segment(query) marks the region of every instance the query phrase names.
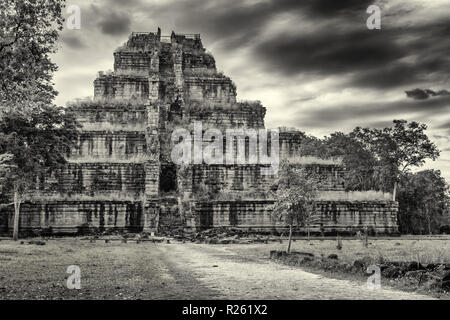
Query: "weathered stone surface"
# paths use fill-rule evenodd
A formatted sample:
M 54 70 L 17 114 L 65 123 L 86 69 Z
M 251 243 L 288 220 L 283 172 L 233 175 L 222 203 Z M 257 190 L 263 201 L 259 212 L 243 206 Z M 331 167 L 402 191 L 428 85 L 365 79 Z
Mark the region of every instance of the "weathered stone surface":
M 38 181 L 33 200 L 22 205 L 21 230 L 26 231 L 52 228 L 54 232 L 77 232 L 81 230 L 117 228 L 121 229 L 154 231 L 174 228 L 197 229 L 231 227 L 253 230 L 276 231 L 286 227 L 283 221 L 274 220 L 270 211 L 269 191 L 276 183 L 277 177 L 261 175 L 261 169 L 266 165 L 229 163 L 217 165 L 196 164 L 184 167 L 171 167 L 170 152 L 165 144 L 173 129 L 181 126 L 190 131 L 194 121 L 201 121 L 204 130 L 209 128 L 226 129 L 263 129 L 266 110 L 259 102 L 236 102 L 236 86 L 230 78 L 217 71 L 214 57 L 205 51 L 199 34 L 174 34 L 162 37 L 159 28 L 157 32 L 132 33 L 126 43 L 114 52 L 114 72 L 100 73 L 94 84 L 94 99 L 70 104 L 82 126 L 77 147 L 69 154 L 66 168 Z M 317 211 L 311 232 L 354 232 L 366 226 L 375 233 L 397 233 L 397 203 L 378 201 L 321 201 L 316 202 Z M 346 169 L 338 165 L 314 164 L 305 165 L 307 169 L 318 174 L 322 182 L 321 191 L 344 191 Z M 295 131 L 284 131 L 279 134 L 280 159 L 301 157 L 303 134 Z M 10 233 L 12 212 L 5 209 L 0 214 L 0 233 Z M 249 145 L 243 138 L 229 145 L 224 133 L 223 151 L 230 147 L 237 151 L 239 141 L 244 141 L 245 161 L 248 161 Z M 203 146 L 212 142 L 205 140 Z
M 143 193 L 145 189 L 145 178 L 144 165 L 139 163 L 72 163 L 67 165 L 65 169 L 54 173 L 52 177 L 40 182 L 37 189 L 42 194 L 53 194 L 57 193 L 68 196 L 72 196 L 79 194 L 94 196 L 104 194 L 119 194 L 132 196 L 136 196 Z
M 310 227 L 310 231 L 314 234 L 319 234 L 323 232 L 325 234 L 352 234 L 369 226 L 369 230 L 381 234 L 393 234 L 398 233 L 398 227 L 396 221 L 397 203 L 392 201 L 319 201 L 316 205 L 318 211 L 313 218 Z M 276 221 L 271 214 L 270 207 L 274 201 L 266 200 L 231 200 L 229 201 L 197 201 L 195 204 L 195 211 L 199 216 L 199 221 L 201 228 L 222 227 L 227 227 L 231 226 L 256 230 L 264 230 L 271 229 L 280 231 L 287 227 L 282 221 Z M 305 232 L 306 228 L 300 228 L 297 231 Z M 357 207 L 359 211 L 356 212 Z
M 274 202 L 263 200 L 255 200 L 253 201 L 199 201 L 195 203 L 195 212 L 198 217 L 200 229 L 208 229 L 214 227 L 231 227 L 250 228 L 256 231 L 257 230 L 272 228 L 276 223 L 275 219 L 271 216 L 268 207 Z
M 317 210 L 320 214 L 319 224 L 321 229 L 332 232 L 354 232 L 367 227 L 371 233 L 382 233 L 380 234 L 398 233 L 397 215 L 398 209 L 398 203 L 393 201 L 317 201 L 316 206 Z
M 102 100 L 95 101 L 95 100 L 73 106 L 71 107 L 76 110 L 77 120 L 81 123 L 83 131 L 145 131 L 147 120 L 147 115 L 146 106 L 141 104 L 130 105 L 123 103 L 116 103 L 112 104 Z
M 210 77 L 206 78 L 192 77 L 185 77 L 185 100 L 189 100 L 202 101 L 216 103 L 236 103 L 236 88 L 233 82 L 229 78 L 220 76 L 221 77 Z
M 148 77 L 135 75 L 115 75 L 112 74 L 108 75 L 102 75 L 94 81 L 94 98 L 122 99 L 147 99 L 149 92 L 149 86 Z
M 96 230 L 101 231 L 112 228 L 119 230 L 134 231 L 142 231 L 142 206 L 141 202 L 124 201 L 55 201 L 57 202 L 27 203 L 22 204 L 19 227 L 20 226 L 21 234 L 32 234 L 40 231 L 45 230 L 49 233 L 58 233 L 77 234 L 84 233 L 90 230 Z M 0 216 L 0 228 L 3 234 L 11 233 L 11 228 L 13 221 L 13 210 L 8 210 L 2 209 Z
M 71 151 L 72 152 L 68 159 L 71 160 L 88 159 L 100 161 L 105 160 L 123 160 L 143 157 L 147 151 L 147 147 L 145 137 L 145 133 L 141 131 L 134 131 L 84 131 L 79 135 L 77 147 Z
M 217 128 L 221 129 L 232 128 L 242 128 L 259 129 L 264 128 L 264 120 L 266 109 L 259 104 L 250 105 L 245 103 L 226 105 L 226 104 L 221 107 L 207 108 L 198 107 L 193 103 L 187 110 L 186 115 L 190 122 L 197 121 L 201 121 L 204 128 Z

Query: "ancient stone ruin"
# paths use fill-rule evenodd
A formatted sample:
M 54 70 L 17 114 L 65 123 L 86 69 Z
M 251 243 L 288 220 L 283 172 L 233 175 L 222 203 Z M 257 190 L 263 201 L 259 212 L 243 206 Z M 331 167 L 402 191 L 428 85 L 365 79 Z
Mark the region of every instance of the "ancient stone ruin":
M 162 36 L 159 28 L 157 32 L 132 33 L 126 43 L 114 52 L 114 72 L 100 72 L 94 83 L 94 99 L 80 100 L 67 105 L 76 112 L 82 127 L 77 146 L 68 157 L 68 164 L 65 169 L 37 181 L 35 191 L 21 207 L 20 233 L 46 232 L 53 234 L 72 234 L 113 229 L 133 232 L 169 230 L 175 228 L 187 230 L 199 230 L 217 227 L 232 227 L 253 231 L 278 232 L 286 226 L 270 214 L 270 206 L 273 202 L 269 195 L 270 188 L 276 181 L 277 175 L 261 175 L 262 164 L 208 164 L 175 165 L 170 158 L 170 133 L 177 126 L 188 128 L 195 120 L 202 121 L 203 127 L 264 129 L 265 108 L 258 102 L 236 102 L 236 85 L 230 78 L 217 71 L 214 57 L 206 51 L 198 34 L 176 34 L 172 32 L 171 36 Z M 317 212 L 312 232 L 328 234 L 355 232 L 366 227 L 378 233 L 390 234 L 398 232 L 397 219 L 398 203 L 387 200 L 356 200 L 340 199 L 328 200 L 322 197 L 316 203 Z M 322 180 L 322 191 L 345 194 L 345 168 L 335 163 L 311 163 L 301 164 L 319 174 Z M 293 130 L 279 132 L 280 157 L 300 158 L 301 136 Z M 4 209 L 0 214 L 0 233 L 12 234 L 13 210 Z

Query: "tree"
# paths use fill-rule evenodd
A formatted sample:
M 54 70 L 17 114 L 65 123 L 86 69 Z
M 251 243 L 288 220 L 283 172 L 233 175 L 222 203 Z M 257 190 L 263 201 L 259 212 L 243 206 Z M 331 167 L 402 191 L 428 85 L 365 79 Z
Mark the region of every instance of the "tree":
M 4 192 L 13 195 L 15 211 L 14 218 L 14 239 L 17 240 L 20 208 L 24 195 L 35 185 L 38 178 L 47 176 L 62 167 L 66 162 L 66 156 L 74 145 L 77 135 L 77 123 L 74 115 L 63 108 L 50 105 L 38 109 L 34 107 L 33 112 L 28 111 L 25 115 L 21 112 L 11 110 L 2 112 L 0 119 L 0 154 L 6 157 L 3 163 L 1 175 Z
M 57 67 L 50 59 L 50 55 L 56 51 L 57 47 L 58 32 L 62 30 L 63 23 L 62 10 L 64 6 L 64 0 L 11 0 L 0 2 L 0 154 L 3 162 L 0 166 L 3 192 L 13 195 L 15 208 L 14 223 L 14 240 L 18 237 L 20 205 L 23 197 L 39 177 L 57 169 L 65 163 L 65 156 L 72 145 L 77 134 L 77 124 L 73 115 L 62 108 L 54 106 L 52 102 L 57 93 L 53 87 L 52 76 Z
M 275 196 L 275 202 L 272 208 L 273 215 L 279 219 L 283 219 L 289 226 L 289 239 L 287 251 L 290 254 L 293 226 L 298 225 L 306 226 L 308 230 L 308 239 L 309 237 L 309 229 L 315 210 L 314 201 L 319 185 L 318 180 L 313 174 L 308 172 L 304 167 L 299 167 L 284 160 L 280 164 L 279 175 L 279 179 Z
M 399 224 L 401 233 L 423 233 L 424 223 L 426 226 L 426 232 L 430 234 L 439 232 L 441 225 L 445 224 L 448 201 L 450 200 L 448 192 L 449 187 L 439 170 L 425 170 L 413 174 L 409 173 L 403 178 L 399 187 L 398 200 L 400 205 L 399 212 Z
M 378 182 L 375 178 L 376 159 L 372 153 L 364 148 L 364 145 L 349 135 L 341 132 L 334 132 L 329 137 L 325 137 L 323 141 L 323 153 L 320 157 L 329 158 L 341 158 L 346 169 L 346 190 L 369 190 L 378 189 Z
M 50 55 L 56 51 L 57 47 L 58 31 L 62 30 L 63 22 L 62 11 L 64 0 L 9 0 L 0 2 L 0 106 L 20 110 L 34 107 L 38 103 L 42 105 L 50 104 L 57 93 L 53 88 L 52 73 L 57 70 L 57 66 L 50 60 Z
M 394 126 L 382 129 L 362 128 L 358 127 L 354 129 L 350 136 L 360 143 L 370 152 L 374 155 L 378 163 L 378 174 L 385 178 L 380 180 L 390 181 L 394 185 L 393 190 L 393 199 L 395 202 L 399 180 L 409 171 L 411 167 L 419 167 L 423 165 L 426 159 L 430 159 L 434 160 L 438 158 L 440 153 L 435 144 L 431 142 L 425 132 L 427 126 L 414 121 L 409 123 L 405 120 L 393 120 Z
M 346 190 L 365 190 L 384 189 L 380 184 L 380 180 L 377 174 L 377 161 L 371 151 L 366 149 L 365 146 L 350 135 L 339 132 L 332 133 L 330 136 L 325 136 L 322 140 L 306 135 L 300 131 L 302 140 L 301 153 L 305 156 L 313 156 L 323 159 L 336 158 L 340 158 L 346 169 Z

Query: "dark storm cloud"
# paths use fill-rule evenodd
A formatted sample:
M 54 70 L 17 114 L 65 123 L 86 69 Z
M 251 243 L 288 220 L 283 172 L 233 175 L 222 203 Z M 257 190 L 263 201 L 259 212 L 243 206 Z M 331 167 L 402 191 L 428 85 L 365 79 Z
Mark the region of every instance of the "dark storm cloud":
M 295 124 L 299 127 L 306 126 L 324 128 L 329 127 L 331 123 L 335 126 L 340 124 L 351 123 L 357 125 L 360 123 L 370 123 L 378 126 L 383 123 L 378 120 L 380 115 L 386 117 L 399 118 L 414 114 L 420 114 L 422 118 L 432 114 L 441 113 L 446 113 L 450 111 L 450 96 L 443 96 L 435 99 L 423 100 L 404 100 L 396 102 L 370 103 L 348 104 L 334 105 L 327 108 L 321 108 L 310 110 L 306 113 L 299 108 L 299 118 L 292 121 L 297 121 Z
M 305 14 L 311 19 L 324 19 L 338 15 L 346 19 L 351 15 L 364 14 L 365 10 L 372 0 L 282 0 L 262 1 L 250 3 L 240 0 L 222 0 L 218 1 L 200 0 L 192 0 L 188 1 L 169 1 L 163 5 L 154 3 L 148 4 L 141 0 L 140 10 L 147 12 L 150 19 L 158 19 L 158 17 L 165 17 L 173 19 L 178 26 L 190 28 L 207 35 L 221 42 L 223 46 L 229 49 L 248 44 L 246 42 L 254 40 L 265 30 L 265 26 L 275 17 L 282 13 L 289 13 L 295 15 Z
M 281 33 L 269 38 L 262 39 L 254 49 L 254 53 L 270 70 L 286 76 L 290 76 L 306 73 L 311 73 L 324 76 L 340 74 L 348 76 L 346 83 L 350 86 L 363 87 L 372 87 L 378 89 L 391 88 L 429 80 L 448 80 L 450 72 L 450 60 L 448 54 L 450 50 L 450 20 L 444 20 L 426 24 L 397 26 L 386 18 L 381 30 L 367 30 L 365 23 L 367 14 L 363 11 L 349 11 L 342 15 L 333 15 L 331 19 L 323 19 L 324 27 L 311 34 L 299 28 L 298 32 L 287 35 Z M 395 15 L 391 15 L 391 19 L 395 20 Z
M 273 70 L 288 76 L 303 73 L 311 73 L 325 75 L 345 74 L 349 76 L 349 86 L 383 88 L 401 86 L 429 79 L 430 75 L 436 79 L 448 79 L 450 72 L 450 62 L 448 56 L 450 48 L 450 42 L 446 41 L 450 23 L 442 23 L 409 29 L 393 28 L 387 28 L 380 30 L 368 30 L 363 23 L 354 25 L 350 30 L 341 31 L 341 26 L 346 25 L 345 21 L 336 20 L 335 28 L 329 26 L 313 34 L 301 33 L 287 37 L 282 35 L 272 38 L 263 40 L 255 49 L 256 55 Z
M 261 43 L 255 48 L 255 52 L 266 63 L 274 69 L 288 75 L 294 75 L 303 72 L 309 72 L 323 75 L 339 73 L 347 73 L 384 66 L 385 64 L 402 57 L 406 54 L 406 49 L 394 43 L 391 47 L 384 44 L 393 36 L 387 33 L 373 32 L 362 27 L 358 30 L 350 31 L 333 31 L 327 28 L 319 33 L 310 34 L 304 33 L 288 36 L 282 36 L 266 40 Z
M 124 35 L 130 31 L 130 16 L 124 13 L 125 8 L 131 12 L 144 14 L 148 19 L 148 29 L 156 30 L 157 22 L 173 25 L 176 32 L 201 33 L 203 38 L 208 39 L 208 43 L 218 45 L 222 53 L 231 52 L 242 47 L 248 48 L 251 56 L 269 71 L 285 77 L 296 76 L 306 73 L 325 77 L 337 75 L 342 75 L 342 86 L 381 89 L 412 85 L 423 81 L 448 80 L 450 72 L 450 41 L 446 41 L 450 36 L 450 20 L 438 19 L 432 22 L 417 24 L 413 21 L 401 26 L 395 25 L 396 19 L 413 14 L 421 7 L 412 7 L 406 2 L 395 9 L 382 9 L 382 30 L 368 30 L 365 23 L 368 16 L 366 9 L 374 0 L 281 0 L 261 1 L 223 0 L 212 1 L 206 0 L 194 0 L 151 2 L 140 0 L 125 1 L 111 0 L 106 3 L 100 13 L 102 17 L 99 25 L 103 33 L 114 35 Z M 293 26 L 287 33 L 272 34 L 268 37 L 264 32 L 269 24 L 282 13 L 288 13 L 322 27 L 312 32 L 306 28 Z M 172 30 L 162 30 L 167 34 Z
M 450 95 L 450 92 L 446 90 L 434 91 L 430 89 L 425 89 L 415 88 L 417 89 L 410 90 L 405 91 L 407 97 L 412 98 L 418 100 L 423 100 L 427 99 L 431 97 Z
M 62 43 L 68 46 L 73 49 L 80 49 L 85 47 L 85 45 L 80 39 L 80 38 L 74 35 L 62 35 L 60 39 Z
M 352 14 L 364 12 L 368 6 L 374 2 L 373 0 L 342 0 L 338 1 L 334 0 L 310 0 L 306 1 L 296 1 L 299 3 L 299 7 L 305 10 L 309 15 L 313 15 L 319 17 L 327 17 L 346 14 Z
M 113 11 L 102 15 L 102 19 L 98 24 L 102 32 L 102 33 L 110 35 L 124 35 L 130 32 L 131 20 L 130 16 L 126 13 L 122 13 Z

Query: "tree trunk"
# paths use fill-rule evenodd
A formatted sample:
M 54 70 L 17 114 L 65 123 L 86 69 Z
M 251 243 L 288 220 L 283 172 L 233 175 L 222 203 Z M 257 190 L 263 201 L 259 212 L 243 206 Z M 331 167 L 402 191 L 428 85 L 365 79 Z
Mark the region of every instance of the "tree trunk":
M 365 231 L 364 242 L 364 247 L 367 248 L 368 248 L 368 230 Z
M 307 237 L 309 243 L 310 241 L 310 227 L 308 222 L 307 229 Z
M 431 218 L 429 214 L 429 210 L 427 204 L 425 207 L 427 222 L 428 227 L 428 231 L 429 235 L 432 235 L 431 226 Z
M 15 208 L 14 215 L 13 240 L 17 241 L 19 236 L 19 228 L 20 208 L 20 199 L 18 190 L 15 187 L 14 196 L 14 210 Z
M 393 201 L 396 201 L 396 195 L 397 191 L 398 183 L 397 181 L 394 182 L 393 197 Z
M 290 224 L 289 227 L 289 237 L 288 244 L 287 253 L 290 253 L 291 249 L 292 233 L 292 224 Z

